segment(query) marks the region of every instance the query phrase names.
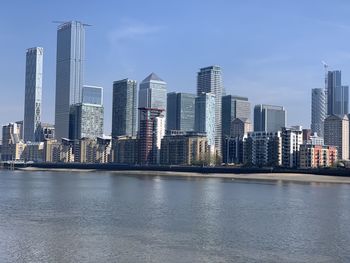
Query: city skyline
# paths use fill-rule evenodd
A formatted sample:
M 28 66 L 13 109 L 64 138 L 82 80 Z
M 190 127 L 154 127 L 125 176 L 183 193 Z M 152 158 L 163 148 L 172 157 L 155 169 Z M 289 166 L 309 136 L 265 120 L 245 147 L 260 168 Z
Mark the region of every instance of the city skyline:
M 175 17 L 166 12 L 165 5 L 157 5 L 158 1 L 152 1 L 149 7 L 140 2 L 133 17 L 123 16 L 115 21 L 111 12 L 106 7 L 97 9 L 103 16 L 89 17 L 83 13 L 98 7 L 90 3 L 79 7 L 79 0 L 68 12 L 58 5 L 51 6 L 42 2 L 40 9 L 48 11 L 39 18 L 32 18 L 23 26 L 23 20 L 29 18 L 25 15 L 9 28 L 1 29 L 1 33 L 8 41 L 2 44 L 1 54 L 5 63 L 1 63 L 3 85 L 11 88 L 1 99 L 0 120 L 2 124 L 23 119 L 23 104 L 15 101 L 24 101 L 24 63 L 23 54 L 29 46 L 43 46 L 46 51 L 45 56 L 43 87 L 43 112 L 42 121 L 54 123 L 54 96 L 55 82 L 54 78 L 56 51 L 56 25 L 50 21 L 60 19 L 67 21 L 76 19 L 94 25 L 88 28 L 86 58 L 86 83 L 105 87 L 106 98 L 111 98 L 113 80 L 127 77 L 140 81 L 150 72 L 157 72 L 168 84 L 168 91 L 195 93 L 196 87 L 196 73 L 202 66 L 219 64 L 223 71 L 223 81 L 227 94 L 246 96 L 252 104 L 270 104 L 283 105 L 288 111 L 288 126 L 298 124 L 309 128 L 311 119 L 310 112 L 311 88 L 323 88 L 323 74 L 321 60 L 325 60 L 331 66 L 330 70 L 342 70 L 344 83 L 349 83 L 350 66 L 347 60 L 349 55 L 343 38 L 348 31 L 347 22 L 339 13 L 350 11 L 350 5 L 340 1 L 338 5 L 331 7 L 321 0 L 316 8 L 310 4 L 303 5 L 303 9 L 297 11 L 302 2 L 286 4 L 290 13 L 286 16 L 291 20 L 283 19 L 287 12 L 286 7 L 275 1 L 269 1 L 266 5 L 282 12 L 275 12 L 271 20 L 267 19 L 268 11 L 257 3 L 225 3 L 219 6 L 205 3 L 199 8 L 206 14 L 212 9 L 217 17 L 220 10 L 224 16 L 205 30 L 192 31 L 203 21 L 195 11 L 195 4 L 191 2 L 184 16 L 185 21 L 190 21 L 190 14 L 199 19 L 188 29 L 184 30 L 184 23 L 174 24 Z M 106 99 L 105 104 L 105 134 L 111 134 L 111 99 Z M 154 8 L 165 11 L 158 19 L 147 15 L 138 16 L 143 9 Z M 268 37 L 280 31 L 281 27 L 276 24 L 280 19 L 288 34 L 285 40 Z M 222 48 L 213 52 L 203 53 L 215 39 L 221 39 Z M 244 19 L 236 27 L 232 27 L 241 17 L 249 12 L 258 16 L 251 23 Z M 16 6 L 8 3 L 1 11 L 3 20 L 13 21 L 16 17 L 11 18 L 4 10 L 12 10 Z M 271 26 L 263 30 L 264 36 L 258 35 L 253 36 L 242 31 L 252 32 L 254 27 Z M 329 28 L 330 35 L 339 39 L 338 43 L 330 43 L 320 32 Z M 188 45 L 175 46 L 176 40 L 180 33 L 188 40 Z M 237 18 L 227 17 L 228 12 L 236 9 L 243 12 Z M 293 40 L 297 36 L 302 36 L 298 40 L 299 46 L 294 47 L 286 41 Z M 328 16 L 323 22 L 315 19 L 327 11 Z M 129 11 L 133 4 L 119 3 Z M 259 45 L 249 43 L 256 38 L 262 40 Z M 179 9 L 181 5 L 173 4 L 173 9 Z M 242 44 L 247 49 L 242 53 Z M 23 3 L 23 7 L 33 8 Z M 22 41 L 15 41 L 20 36 Z M 204 35 L 195 40 L 200 34 Z M 301 19 L 293 24 L 297 18 Z M 151 56 L 154 60 L 147 60 Z M 168 48 L 159 48 L 164 45 Z M 234 41 L 239 39 L 233 46 Z

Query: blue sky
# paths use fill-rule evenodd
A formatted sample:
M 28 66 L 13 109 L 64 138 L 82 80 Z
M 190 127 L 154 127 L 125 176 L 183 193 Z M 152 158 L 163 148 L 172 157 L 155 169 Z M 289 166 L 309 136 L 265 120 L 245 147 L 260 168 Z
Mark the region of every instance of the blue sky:
M 55 87 L 56 25 L 52 21 L 79 20 L 94 26 L 86 28 L 86 45 L 85 84 L 104 86 L 105 120 L 105 133 L 109 135 L 111 127 L 112 82 L 127 77 L 141 81 L 151 72 L 155 72 L 168 83 L 168 91 L 196 92 L 196 73 L 200 67 L 216 64 L 222 66 L 224 85 L 227 93 L 248 97 L 253 104 L 261 103 L 282 105 L 286 107 L 288 114 L 288 125 L 300 124 L 308 128 L 310 121 L 310 111 L 311 89 L 323 87 L 324 73 L 321 61 L 325 60 L 333 69 L 342 69 L 343 83 L 350 85 L 350 2 L 346 0 L 319 1 L 283 0 L 262 0 L 170 1 L 161 0 L 137 1 L 80 1 L 36 1 L 2 1 L 0 9 L 0 59 L 0 83 L 1 87 L 0 108 L 0 125 L 23 119 L 25 53 L 26 49 L 35 46 L 44 46 L 43 122 L 53 122 L 54 118 Z

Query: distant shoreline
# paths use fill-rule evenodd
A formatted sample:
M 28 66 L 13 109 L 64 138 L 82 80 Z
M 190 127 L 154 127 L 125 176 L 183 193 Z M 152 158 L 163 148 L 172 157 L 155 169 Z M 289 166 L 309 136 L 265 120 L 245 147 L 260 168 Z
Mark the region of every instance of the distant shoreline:
M 64 172 L 88 172 L 103 171 L 130 176 L 149 176 L 156 177 L 154 176 L 175 177 L 200 178 L 212 178 L 233 180 L 246 181 L 282 182 L 309 183 L 321 183 L 344 184 L 350 184 L 350 176 L 319 175 L 313 174 L 299 173 L 296 171 L 293 173 L 274 172 L 248 173 L 206 173 L 182 171 L 138 170 L 128 170 L 124 169 L 120 170 L 94 169 L 65 168 L 25 167 L 27 168 L 18 168 L 22 171 L 41 171 Z

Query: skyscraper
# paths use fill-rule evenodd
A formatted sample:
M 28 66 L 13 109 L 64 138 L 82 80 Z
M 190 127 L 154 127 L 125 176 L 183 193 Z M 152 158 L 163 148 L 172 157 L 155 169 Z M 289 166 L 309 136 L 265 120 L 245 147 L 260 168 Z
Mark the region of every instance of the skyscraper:
M 230 136 L 231 125 L 233 120 L 237 118 L 247 119 L 251 119 L 251 105 L 247 98 L 245 97 L 234 96 L 230 95 L 227 95 L 222 97 L 222 130 L 223 138 L 227 137 L 225 136 Z
M 201 68 L 197 75 L 197 96 L 204 92 L 207 93 L 213 93 L 215 96 L 215 147 L 217 152 L 220 157 L 221 155 L 222 133 L 222 97 L 224 94 L 224 90 L 222 81 L 222 77 L 221 68 L 218 66 L 208 66 L 210 67 Z
M 314 88 L 316 89 L 312 89 L 312 93 L 311 122 L 311 129 L 313 133 L 317 133 L 319 136 L 323 137 L 324 131 L 324 121 L 326 117 L 326 99 L 325 90 L 321 88 Z
M 167 130 L 194 131 L 195 115 L 195 100 L 196 96 L 194 94 L 184 93 L 180 93 L 172 92 L 167 94 Z
M 207 133 L 206 134 L 208 141 L 208 145 L 212 148 L 216 147 L 216 132 L 215 111 L 215 107 L 216 99 L 214 94 L 210 93 L 202 93 L 196 98 L 195 103 L 195 132 Z
M 94 139 L 94 138 L 103 136 L 104 117 L 103 96 L 103 88 L 94 86 L 86 86 L 83 90 L 83 97 L 82 99 L 83 103 L 77 103 L 70 106 L 69 134 L 69 138 L 73 140 L 84 138 L 89 138 Z
M 164 111 L 166 110 L 167 97 L 166 86 L 166 82 L 160 78 L 154 73 L 152 73 L 140 83 L 139 98 L 139 108 L 143 108 L 144 107 L 149 108 L 160 109 Z
M 56 92 L 55 115 L 55 134 L 57 139 L 68 138 L 69 134 L 69 118 L 70 106 L 82 102 L 83 71 L 83 67 L 85 55 L 85 33 L 84 24 L 77 21 L 70 21 L 62 24 L 58 26 L 57 37 L 57 47 L 56 70 Z
M 137 124 L 137 82 L 133 80 L 127 79 L 116 81 L 113 84 L 113 89 L 112 124 L 112 137 L 114 138 L 118 136 L 136 136 Z
M 40 141 L 40 131 L 41 113 L 42 91 L 43 65 L 43 47 L 35 47 L 26 50 L 26 63 L 25 86 L 25 94 L 24 117 L 24 141 L 30 141 L 35 142 Z
M 349 160 L 349 120 L 347 115 L 330 115 L 325 119 L 324 130 L 324 141 L 325 145 L 333 146 L 337 146 L 338 154 L 338 159 L 343 160 Z
M 349 94 L 349 87 L 347 86 L 342 86 L 341 77 L 341 71 L 337 70 L 335 71 L 328 71 L 327 78 L 327 115 L 341 115 L 348 114 Z
M 272 132 L 281 131 L 282 127 L 286 127 L 286 110 L 281 106 L 267 105 L 263 104 L 259 104 L 254 107 L 254 131 L 259 132 L 257 131 Z

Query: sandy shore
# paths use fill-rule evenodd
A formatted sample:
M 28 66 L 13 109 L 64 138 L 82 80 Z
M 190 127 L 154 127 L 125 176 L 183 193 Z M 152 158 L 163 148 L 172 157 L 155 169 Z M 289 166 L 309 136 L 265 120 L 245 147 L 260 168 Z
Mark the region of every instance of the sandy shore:
M 236 180 L 251 180 L 260 181 L 283 182 L 288 182 L 311 183 L 329 183 L 346 184 L 350 184 L 350 177 L 329 176 L 319 175 L 306 174 L 288 173 L 267 173 L 245 174 L 223 174 L 213 173 L 209 174 L 199 173 L 177 172 L 153 171 L 106 171 L 82 169 L 46 169 L 30 167 L 25 168 L 21 168 L 20 170 L 25 171 L 40 171 L 63 172 L 105 172 L 123 175 L 136 176 L 142 175 L 143 176 L 162 176 L 175 177 L 210 178 L 216 178 Z

